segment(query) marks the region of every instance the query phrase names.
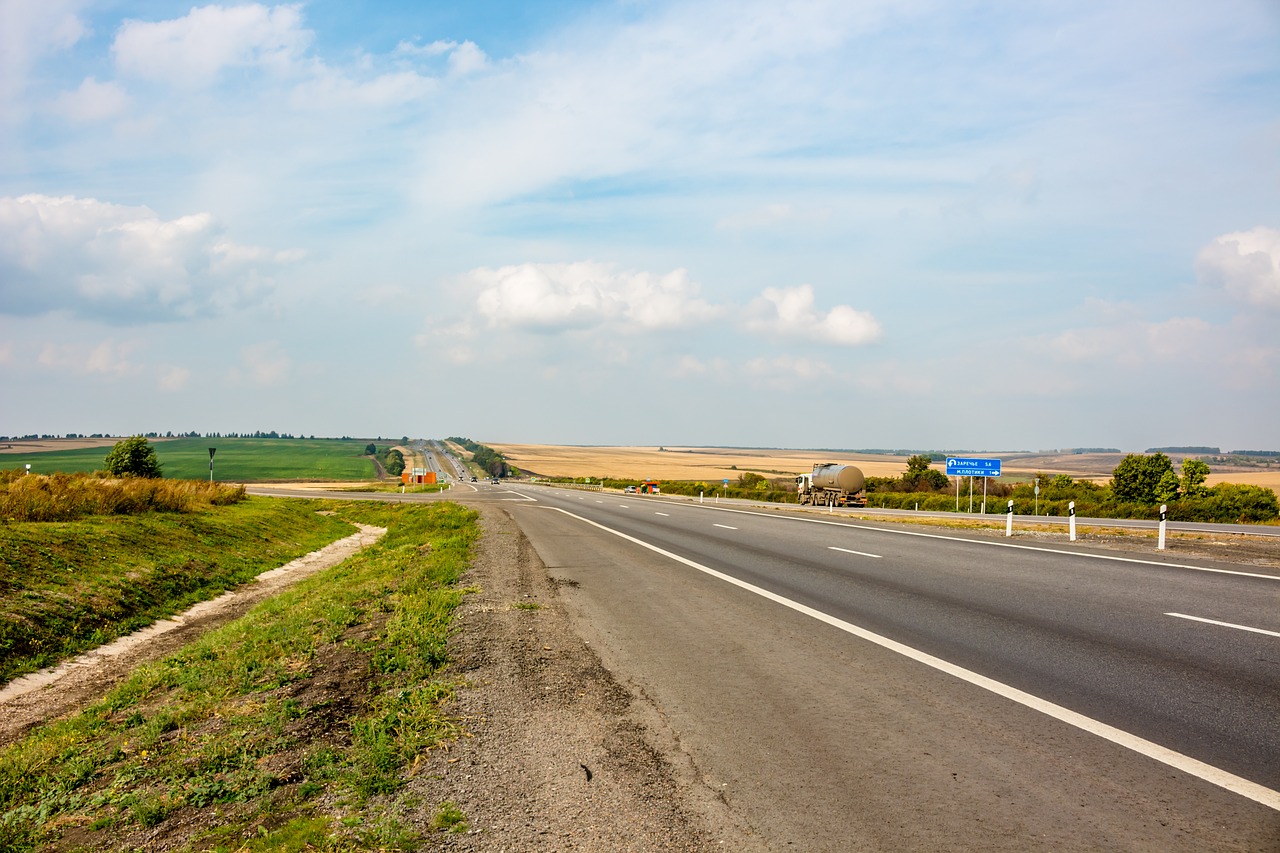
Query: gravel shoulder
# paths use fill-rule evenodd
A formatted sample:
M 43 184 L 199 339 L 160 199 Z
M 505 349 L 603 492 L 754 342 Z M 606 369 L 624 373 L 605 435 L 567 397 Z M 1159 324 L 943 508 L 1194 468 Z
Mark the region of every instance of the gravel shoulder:
M 464 851 L 584 850 L 597 851 L 696 851 L 723 849 L 745 851 L 765 849 L 734 818 L 725 804 L 706 786 L 654 709 L 622 688 L 575 631 L 558 595 L 558 586 L 508 513 L 499 506 L 478 504 L 484 532 L 474 565 L 463 582 L 479 590 L 468 596 L 457 617 L 451 651 L 457 670 L 470 685 L 459 693 L 451 711 L 461 718 L 467 734 L 448 751 L 431 752 L 412 784 L 428 802 L 453 801 L 467 817 L 469 832 L 439 838 L 438 847 Z

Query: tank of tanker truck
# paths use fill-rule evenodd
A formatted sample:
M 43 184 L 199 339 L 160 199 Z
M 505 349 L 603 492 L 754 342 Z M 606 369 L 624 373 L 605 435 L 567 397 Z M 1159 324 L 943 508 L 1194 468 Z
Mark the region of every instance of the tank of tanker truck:
M 865 485 L 865 478 L 863 473 L 859 468 L 849 465 L 823 464 L 814 466 L 811 476 L 813 488 L 819 490 L 825 489 L 842 491 L 849 494 L 855 494 L 861 491 Z

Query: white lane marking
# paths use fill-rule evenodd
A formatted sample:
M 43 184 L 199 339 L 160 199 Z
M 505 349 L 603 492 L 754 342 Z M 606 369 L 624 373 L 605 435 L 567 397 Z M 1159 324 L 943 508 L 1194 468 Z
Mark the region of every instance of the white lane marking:
M 621 508 L 629 508 L 629 505 L 622 504 L 618 506 Z
M 669 514 L 661 512 L 655 512 L 655 515 L 666 517 L 670 517 Z
M 1179 613 L 1169 612 L 1163 615 L 1204 623 L 1236 629 L 1244 631 L 1262 634 L 1276 637 L 1280 637 L 1280 632 L 1242 625 Z
M 832 546 L 829 546 L 829 550 L 839 551 L 845 553 L 875 558 L 882 558 L 882 555 L 873 554 L 869 553 Z
M 736 530 L 739 528 L 721 524 L 715 523 L 714 522 L 713 526 L 731 530 Z
M 558 507 L 542 507 L 557 511 L 680 563 L 913 660 L 1121 746 L 1280 812 L 1280 791 L 1276 791 L 1165 747 L 934 656 L 713 569 L 644 541 Z
M 995 547 L 999 547 L 1100 560 L 1123 562 L 1263 579 L 1280 582 L 1280 575 L 1272 575 L 1165 562 L 1057 549 L 987 540 L 978 540 L 913 531 L 907 531 L 852 523 L 757 512 L 719 507 L 703 507 L 707 510 L 739 514 L 872 531 L 896 535 L 911 536 Z

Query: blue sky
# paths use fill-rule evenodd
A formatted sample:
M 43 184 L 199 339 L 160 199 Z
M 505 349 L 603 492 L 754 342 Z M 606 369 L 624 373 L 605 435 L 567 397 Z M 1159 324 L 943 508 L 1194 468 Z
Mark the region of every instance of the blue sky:
M 492 442 L 987 449 L 1215 445 L 1227 449 L 1280 449 L 1280 6 L 1273 2 L 857 2 L 304 3 L 287 5 L 0 0 L 0 433 L 275 430 L 314 435 L 465 435 Z

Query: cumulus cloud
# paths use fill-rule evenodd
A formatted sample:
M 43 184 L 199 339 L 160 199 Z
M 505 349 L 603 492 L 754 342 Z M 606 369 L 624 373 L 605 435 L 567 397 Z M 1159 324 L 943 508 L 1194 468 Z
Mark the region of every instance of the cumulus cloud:
M 861 346 L 877 341 L 881 335 L 880 323 L 870 313 L 858 311 L 848 305 L 839 305 L 824 313 L 816 312 L 814 306 L 815 298 L 812 286 L 807 284 L 788 288 L 766 288 L 761 295 L 748 306 L 747 329 L 777 337 L 846 346 Z
M 118 83 L 112 82 L 99 83 L 93 76 L 86 78 L 76 90 L 62 93 L 53 103 L 53 112 L 73 122 L 86 123 L 107 120 L 122 115 L 129 105 L 129 98 L 124 89 Z
M 471 41 L 452 41 L 438 40 L 425 45 L 420 45 L 407 41 L 400 42 L 393 53 L 396 57 L 431 59 L 446 57 L 449 75 L 457 77 L 464 76 L 484 70 L 489 66 L 489 60 L 484 51 Z
M 1268 311 L 1280 311 L 1280 229 L 1259 226 L 1248 231 L 1227 233 L 1216 238 L 1199 252 L 1196 261 L 1196 271 L 1201 282 L 1223 291 L 1232 298 L 1251 306 Z
M 299 60 L 312 40 L 312 33 L 302 26 L 301 6 L 283 5 L 269 8 L 260 4 L 229 6 L 212 5 L 194 8 L 183 18 L 154 22 L 128 20 L 119 29 L 112 47 L 115 62 L 122 73 L 150 80 L 191 85 L 205 85 L 213 82 L 224 69 L 257 67 L 280 73 L 288 72 Z
M 164 221 L 148 208 L 117 205 L 86 198 L 27 195 L 0 199 L 0 303 L 5 313 L 29 315 L 61 310 L 91 318 L 117 322 L 168 320 L 211 315 L 259 301 L 271 287 L 269 274 L 280 265 L 296 260 L 296 255 L 240 245 L 226 239 L 211 215 L 203 212 Z
M 613 265 L 591 262 L 560 264 L 522 264 L 495 269 L 483 268 L 467 273 L 466 280 L 479 290 L 474 306 L 491 328 L 519 328 L 538 331 L 581 329 L 610 324 L 627 331 L 644 331 L 692 325 L 715 316 L 719 309 L 698 297 L 698 288 L 681 268 L 665 274 L 617 270 Z

